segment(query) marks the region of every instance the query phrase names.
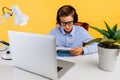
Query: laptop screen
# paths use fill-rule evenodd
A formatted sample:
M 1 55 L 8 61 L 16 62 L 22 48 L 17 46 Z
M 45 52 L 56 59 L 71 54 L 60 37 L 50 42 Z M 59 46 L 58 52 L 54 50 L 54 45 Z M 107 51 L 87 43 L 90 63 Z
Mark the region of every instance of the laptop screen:
M 47 35 L 37 34 L 22 32 L 12 31 L 8 31 L 9 41 L 10 45 L 10 49 L 12 56 L 14 66 L 27 70 L 40 75 L 51 78 L 52 79 L 57 79 L 57 64 L 56 51 L 56 47 L 55 38 L 52 36 Z

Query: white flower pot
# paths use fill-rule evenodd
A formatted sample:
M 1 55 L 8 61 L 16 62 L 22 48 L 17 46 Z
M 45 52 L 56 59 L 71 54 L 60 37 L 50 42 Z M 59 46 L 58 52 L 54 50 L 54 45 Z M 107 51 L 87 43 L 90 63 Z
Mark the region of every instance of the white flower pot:
M 107 71 L 113 71 L 114 69 L 117 58 L 117 57 L 119 53 L 119 49 L 113 49 L 103 48 L 98 46 L 99 62 L 99 65 L 98 65 L 100 69 Z

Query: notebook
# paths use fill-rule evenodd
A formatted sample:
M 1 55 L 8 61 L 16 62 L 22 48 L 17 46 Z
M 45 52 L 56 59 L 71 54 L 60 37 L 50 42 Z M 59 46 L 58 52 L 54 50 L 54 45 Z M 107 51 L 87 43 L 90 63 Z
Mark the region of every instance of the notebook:
M 10 46 L 10 51 L 12 55 L 13 65 L 18 68 L 32 73 L 46 78 L 56 80 L 60 78 L 75 65 L 75 63 L 66 61 L 60 60 L 57 59 L 56 48 L 55 38 L 53 36 L 40 34 L 36 34 L 24 32 L 13 31 L 9 30 L 8 33 L 9 40 Z

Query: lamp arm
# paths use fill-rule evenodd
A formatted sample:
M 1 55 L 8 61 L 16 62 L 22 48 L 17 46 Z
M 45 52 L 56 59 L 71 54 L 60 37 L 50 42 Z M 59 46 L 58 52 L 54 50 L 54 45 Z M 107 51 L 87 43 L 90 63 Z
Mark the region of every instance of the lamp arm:
M 11 13 L 8 12 L 8 15 L 9 13 L 11 17 L 13 13 L 12 12 L 12 9 L 10 9 L 7 7 L 3 7 L 2 10 L 3 14 L 5 14 L 5 9 L 6 9 L 10 11 L 11 11 Z
M 0 40 L 0 44 L 1 43 L 5 45 L 9 46 L 9 43 L 2 40 Z

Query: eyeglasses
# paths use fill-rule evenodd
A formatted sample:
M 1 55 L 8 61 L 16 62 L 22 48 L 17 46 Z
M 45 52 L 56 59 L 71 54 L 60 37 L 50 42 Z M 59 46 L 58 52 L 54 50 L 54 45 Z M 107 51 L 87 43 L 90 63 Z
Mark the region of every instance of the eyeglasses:
M 61 22 L 61 26 L 67 26 L 65 25 L 72 26 L 73 25 L 73 21 L 68 21 L 70 22 Z

